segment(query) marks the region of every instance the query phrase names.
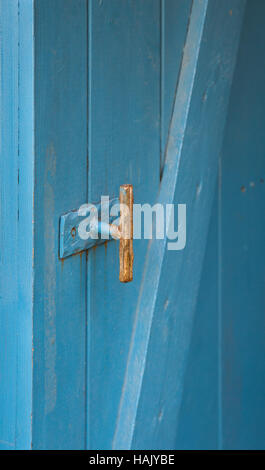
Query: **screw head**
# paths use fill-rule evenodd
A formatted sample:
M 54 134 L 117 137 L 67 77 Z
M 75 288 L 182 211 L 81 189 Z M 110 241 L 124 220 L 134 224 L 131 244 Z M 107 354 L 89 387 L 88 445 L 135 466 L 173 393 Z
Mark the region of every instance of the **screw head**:
M 71 235 L 73 239 L 75 238 L 76 234 L 76 229 L 74 226 L 71 230 Z

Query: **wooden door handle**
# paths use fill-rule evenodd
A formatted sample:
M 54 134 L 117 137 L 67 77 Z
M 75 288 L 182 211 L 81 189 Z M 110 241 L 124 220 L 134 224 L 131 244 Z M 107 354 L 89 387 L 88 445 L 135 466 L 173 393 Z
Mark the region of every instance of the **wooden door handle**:
M 129 282 L 133 280 L 133 261 L 134 257 L 133 252 L 133 186 L 130 184 L 125 184 L 120 187 L 120 224 L 119 228 L 120 234 L 119 259 L 120 263 L 120 267 L 119 278 L 121 282 L 125 283 Z

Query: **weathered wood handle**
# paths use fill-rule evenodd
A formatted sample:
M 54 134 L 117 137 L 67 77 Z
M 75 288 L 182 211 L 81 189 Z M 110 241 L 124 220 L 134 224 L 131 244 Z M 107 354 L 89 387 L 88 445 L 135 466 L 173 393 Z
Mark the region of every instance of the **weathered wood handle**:
M 121 282 L 125 283 L 129 282 L 133 280 L 133 257 L 134 259 L 133 250 L 133 186 L 129 184 L 125 184 L 120 187 L 120 242 L 119 249 L 120 269 L 119 278 Z

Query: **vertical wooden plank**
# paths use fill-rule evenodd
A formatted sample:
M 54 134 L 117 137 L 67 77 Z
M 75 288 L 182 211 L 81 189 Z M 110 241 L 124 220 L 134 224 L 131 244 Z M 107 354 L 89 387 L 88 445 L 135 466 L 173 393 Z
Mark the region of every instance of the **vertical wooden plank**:
M 189 20 L 192 0 L 161 0 L 161 173 L 164 165 L 166 145 L 169 131 L 169 127 L 172 114 L 175 95 L 183 53 Z
M 86 256 L 83 254 L 60 261 L 58 257 L 58 232 L 60 215 L 72 208 L 77 208 L 87 200 L 87 0 L 35 0 L 35 129 L 36 137 L 35 152 L 36 156 L 34 214 L 34 273 L 35 277 L 34 294 L 33 432 L 33 448 L 44 449 L 82 449 L 85 445 L 85 352 L 86 330 Z
M 18 33 L 18 2 L 2 0 L 0 4 L 1 32 L 1 157 L 0 161 L 1 195 L 1 246 L 6 248 L 1 250 L 0 295 L 1 308 L 0 327 L 2 339 L 0 353 L 1 375 L 1 407 L 0 436 L 2 449 L 15 448 L 16 420 L 16 365 L 17 361 L 16 354 L 16 316 L 18 291 L 17 268 L 17 253 L 16 244 L 18 228 L 18 186 L 17 182 L 18 172 Z
M 185 373 L 183 380 L 183 390 L 175 441 L 174 448 L 185 450 L 217 450 L 219 445 L 219 431 L 218 422 L 219 418 L 218 401 L 219 356 L 218 325 L 218 200 L 218 192 L 216 188 L 205 252 L 193 323 L 190 346 Z
M 192 341 L 177 435 L 177 448 L 187 448 L 187 443 L 194 448 L 209 447 L 211 441 L 216 442 L 215 447 L 230 449 L 262 448 L 264 439 L 264 425 L 263 400 L 265 396 L 262 359 L 264 355 L 264 290 L 262 284 L 264 272 L 262 235 L 264 231 L 264 219 L 260 215 L 264 213 L 263 175 L 265 171 L 263 154 L 264 144 L 262 123 L 264 119 L 265 105 L 263 97 L 264 75 L 263 64 L 261 60 L 264 43 L 263 25 L 262 21 L 264 6 L 262 1 L 255 0 L 254 2 L 248 1 L 235 74 L 232 87 L 219 177 L 218 201 L 214 204 L 208 241 L 195 317 L 195 336 Z M 208 386 L 202 397 L 198 393 L 203 385 L 202 373 L 204 365 L 214 360 L 218 366 L 218 403 L 218 444 L 216 438 L 216 427 L 212 421 L 215 411 L 213 386 L 216 382 L 216 372 L 212 369 L 208 369 Z M 218 355 L 220 360 L 216 360 L 216 349 L 213 345 L 209 354 L 209 347 L 216 335 L 216 326 L 210 333 L 208 329 L 219 309 Z M 206 332 L 208 346 L 205 356 L 203 338 Z M 205 442 L 204 437 L 212 423 L 212 433 Z M 207 410 L 202 406 L 206 398 L 208 403 Z M 196 329 L 196 316 L 199 324 Z
M 101 195 L 118 196 L 120 184 L 133 184 L 135 203 L 154 203 L 159 187 L 160 159 L 160 0 L 102 0 L 91 0 L 90 5 L 89 20 L 90 24 L 89 41 L 90 80 L 89 151 L 89 201 L 98 202 Z M 140 287 L 147 244 L 147 240 L 134 240 L 134 281 L 127 284 L 121 284 L 119 280 L 119 242 L 112 242 L 88 252 L 89 269 L 88 274 L 88 335 L 90 343 L 88 353 L 89 369 L 88 412 L 90 425 L 88 443 L 89 448 L 111 448 L 117 415 L 137 298 Z
M 113 448 L 136 448 L 171 449 L 174 445 L 183 388 L 183 379 L 189 347 L 195 305 L 215 186 L 219 155 L 236 55 L 245 3 L 238 0 L 227 0 L 223 2 L 207 1 L 193 2 L 193 7 L 171 127 L 165 168 L 158 203 L 174 203 L 185 202 L 188 208 L 187 223 L 189 234 L 185 250 L 167 253 L 167 240 L 153 240 L 148 255 L 142 292 L 139 299 L 123 390 Z M 209 124 L 214 119 L 215 125 L 209 134 Z M 171 276 L 168 283 L 168 272 Z
M 209 233 L 206 245 L 206 250 L 193 325 L 190 350 L 187 361 L 187 366 L 184 379 L 183 392 L 175 443 L 176 449 L 195 449 L 210 448 L 214 449 L 218 447 L 217 430 L 218 414 L 217 409 L 218 351 L 217 328 L 217 284 L 218 260 L 217 237 L 218 233 L 217 226 L 217 196 L 216 196 L 212 213 Z M 162 38 L 161 47 L 161 163 L 163 167 L 164 154 L 174 102 L 175 93 L 190 14 L 191 2 L 184 0 L 161 0 L 162 13 L 161 24 L 161 34 Z
M 16 439 L 16 449 L 30 448 L 32 444 L 32 362 L 33 312 L 33 284 L 34 280 L 33 265 L 34 243 L 33 238 L 34 226 L 33 222 L 34 192 L 34 166 L 35 162 L 34 133 L 35 129 L 34 120 L 34 0 L 19 0 L 19 73 L 18 77 L 19 83 L 19 141 L 18 208 L 19 213 L 18 236 L 18 307 L 16 316 L 17 338 L 17 384 L 18 390 L 17 397 L 16 426 L 17 430 Z
M 265 80 L 264 54 L 265 40 L 264 20 L 265 3 L 261 0 L 248 0 L 247 5 L 231 99 L 222 154 L 221 223 L 222 263 L 221 267 L 222 355 L 222 379 L 223 447 L 227 449 L 264 449 L 265 435 L 264 423 L 265 419 L 264 399 L 265 393 L 264 361 L 265 353 L 265 291 L 264 287 L 265 271 L 265 247 L 264 243 L 265 215 L 264 207 L 265 195 L 265 140 L 264 136 L 265 102 L 264 88 Z
M 1 382 L 0 393 L 1 414 L 0 427 L 0 449 L 23 449 L 30 448 L 31 442 L 32 380 L 32 305 L 33 274 L 32 269 L 33 233 L 33 173 L 34 163 L 33 138 L 33 5 L 31 0 L 20 1 L 14 0 L 0 0 L 0 34 L 1 76 L 0 85 L 1 129 L 0 142 L 1 214 L 1 250 L 0 273 L 0 378 Z

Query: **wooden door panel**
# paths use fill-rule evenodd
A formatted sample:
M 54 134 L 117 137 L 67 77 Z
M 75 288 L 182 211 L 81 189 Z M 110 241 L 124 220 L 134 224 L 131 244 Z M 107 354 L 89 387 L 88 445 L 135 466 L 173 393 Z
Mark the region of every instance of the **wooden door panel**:
M 264 70 L 262 56 L 264 39 L 264 0 L 249 0 L 244 14 L 245 0 L 0 0 L 1 59 L 0 106 L 4 117 L 1 121 L 0 172 L 1 183 L 0 362 L 0 449 L 91 449 L 261 448 L 264 440 L 262 407 L 264 396 L 263 364 L 264 348 L 263 230 L 264 156 Z M 102 195 L 117 197 L 122 183 L 133 183 L 135 203 L 187 204 L 187 243 L 183 251 L 167 251 L 167 240 L 134 240 L 134 281 L 126 285 L 119 283 L 119 242 L 111 241 L 84 253 L 59 260 L 59 216 L 87 202 L 98 203 Z
M 85 0 L 65 0 L 36 0 L 35 5 L 35 156 L 34 237 L 34 270 L 33 373 L 33 448 L 44 449 L 81 449 L 85 447 L 85 415 L 86 365 L 85 361 L 86 349 L 86 253 L 62 260 L 58 257 L 58 233 L 60 216 L 72 208 L 77 208 L 87 200 L 87 5 Z
M 161 0 L 161 18 L 160 22 L 161 34 L 161 172 L 162 174 L 165 158 L 166 146 L 173 109 L 175 97 L 183 54 L 191 10 L 192 0 Z
M 89 124 L 89 201 L 98 201 L 102 193 L 116 197 L 120 183 L 128 182 L 134 184 L 134 203 L 155 203 L 159 189 L 161 157 L 165 145 L 163 140 L 169 123 L 186 34 L 190 10 L 190 2 L 177 1 L 173 2 L 147 1 L 118 1 L 103 3 L 91 2 L 89 12 L 89 51 L 91 74 L 89 80 L 90 101 Z M 118 246 L 113 241 L 104 247 L 100 247 L 88 254 L 88 365 L 89 386 L 88 391 L 88 422 L 90 427 L 88 431 L 88 446 L 106 448 L 111 447 L 114 436 L 137 302 L 140 290 L 148 240 L 134 240 L 135 259 L 133 284 L 121 285 L 118 279 Z M 176 23 L 176 28 L 171 27 L 174 19 Z M 169 86 L 165 88 L 165 80 L 169 81 Z
M 118 196 L 120 184 L 131 183 L 134 187 L 134 198 L 136 203 L 148 202 L 153 203 L 159 188 L 160 164 L 160 4 L 159 0 L 135 1 L 114 0 L 110 2 L 89 2 L 89 64 L 90 68 L 89 83 L 89 150 L 88 187 L 89 201 L 99 202 L 101 195 Z M 134 245 L 134 281 L 128 284 L 121 284 L 119 280 L 119 244 L 113 241 L 88 252 L 88 370 L 88 447 L 97 448 L 111 448 L 125 370 L 138 293 L 140 289 L 143 267 L 147 244 L 145 240 L 135 240 Z
M 15 248 L 19 229 L 18 218 L 18 187 L 17 183 L 18 163 L 18 115 L 17 111 L 19 98 L 17 86 L 18 74 L 17 66 L 18 56 L 18 28 L 17 19 L 18 9 L 15 3 L 0 2 L 1 28 L 1 113 L 10 124 L 7 129 L 1 119 L 1 152 L 0 167 L 1 189 L 1 213 L 2 227 L 8 218 L 11 223 L 7 224 L 5 231 L 1 230 L 1 247 L 5 247 L 5 250 L 1 250 L 0 304 L 1 312 L 0 328 L 2 343 L 0 352 L 1 370 L 1 386 L 0 398 L 2 405 L 2 414 L 0 422 L 0 444 L 2 449 L 11 449 L 15 447 L 16 435 L 16 400 L 17 396 L 16 381 L 16 374 L 17 350 L 16 337 L 13 333 L 16 329 L 15 319 L 17 308 L 18 291 L 17 260 L 18 254 Z M 14 194 L 12 200 L 9 205 L 9 190 Z M 5 155 L 13 155 L 12 159 L 5 158 Z
M 142 290 L 138 305 L 124 385 L 114 443 L 115 448 L 170 448 L 174 446 L 183 385 L 183 379 L 193 320 L 193 315 L 199 283 L 206 238 L 210 216 L 226 112 L 245 3 L 239 1 L 213 2 L 193 2 L 189 28 L 169 136 L 164 174 L 158 201 L 164 203 L 185 201 L 189 210 L 187 221 L 189 237 L 185 251 L 167 253 L 165 240 L 153 240 L 149 250 Z M 210 128 L 210 124 L 214 119 L 215 125 Z M 168 282 L 169 271 L 172 282 Z
M 34 125 L 33 106 L 34 59 L 32 33 L 33 23 L 33 10 L 31 2 L 24 2 L 21 6 L 17 0 L 0 0 L 0 29 L 1 33 L 0 48 L 0 108 L 1 112 L 0 133 L 0 190 L 1 194 L 0 207 L 1 222 L 0 287 L 0 449 L 8 450 L 30 448 L 31 441 L 32 391 L 32 339 L 33 301 L 32 297 L 33 279 L 32 255 L 33 249 L 33 177 L 34 155 L 33 132 Z

